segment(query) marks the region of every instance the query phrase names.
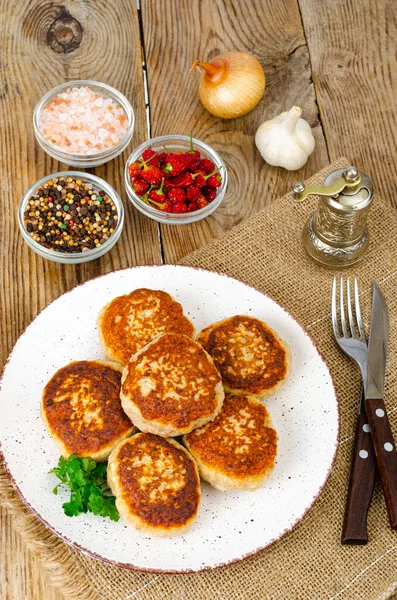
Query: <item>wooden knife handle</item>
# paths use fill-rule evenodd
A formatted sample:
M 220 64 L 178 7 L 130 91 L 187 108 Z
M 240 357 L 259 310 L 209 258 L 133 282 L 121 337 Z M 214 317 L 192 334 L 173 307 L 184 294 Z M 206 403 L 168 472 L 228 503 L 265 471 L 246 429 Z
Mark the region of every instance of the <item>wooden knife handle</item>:
M 389 421 L 383 399 L 366 399 L 365 404 L 366 413 L 370 424 L 377 464 L 384 492 L 391 529 L 397 529 L 397 453 Z
M 349 485 L 345 511 L 341 542 L 344 544 L 366 544 L 368 541 L 367 526 L 367 515 L 373 492 L 376 466 L 375 456 L 370 429 L 366 415 L 360 413 L 357 418 L 354 444 L 350 474 Z

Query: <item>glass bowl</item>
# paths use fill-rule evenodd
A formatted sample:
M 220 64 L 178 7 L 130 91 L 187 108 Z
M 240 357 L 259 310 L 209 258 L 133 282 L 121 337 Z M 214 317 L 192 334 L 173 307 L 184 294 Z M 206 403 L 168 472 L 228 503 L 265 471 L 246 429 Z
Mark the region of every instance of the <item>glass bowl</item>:
M 124 208 L 120 197 L 114 189 L 107 182 L 96 176 L 84 172 L 72 171 L 63 171 L 57 173 L 51 174 L 39 180 L 30 187 L 26 192 L 20 202 L 18 210 L 18 222 L 23 237 L 31 249 L 42 257 L 55 262 L 66 264 L 75 264 L 87 262 L 99 258 L 111 249 L 117 242 L 122 232 L 124 221 Z M 53 178 L 64 179 L 69 177 L 80 180 L 86 183 L 90 183 L 94 191 L 104 190 L 108 196 L 112 199 L 117 209 L 118 221 L 115 230 L 112 234 L 101 246 L 81 252 L 71 254 L 52 250 L 45 247 L 33 239 L 26 230 L 24 219 L 25 208 L 30 198 L 37 192 L 38 188 Z
M 156 151 L 164 152 L 164 146 L 170 151 L 180 151 L 185 152 L 190 149 L 190 137 L 179 135 L 167 135 L 153 138 L 137 147 L 128 159 L 125 168 L 125 184 L 128 198 L 137 209 L 148 217 L 161 223 L 176 225 L 186 224 L 195 222 L 207 217 L 217 209 L 223 200 L 226 191 L 227 183 L 227 172 L 225 164 L 220 156 L 208 145 L 194 138 L 193 139 L 193 148 L 199 150 L 202 156 L 208 158 L 214 162 L 217 168 L 221 167 L 222 183 L 218 189 L 218 193 L 214 200 L 204 207 L 194 212 L 178 214 L 163 212 L 155 208 L 149 206 L 135 193 L 130 182 L 130 176 L 128 170 L 129 165 L 138 160 L 146 149 L 151 148 Z
M 36 138 L 38 143 L 44 151 L 57 160 L 71 166 L 83 168 L 95 167 L 115 158 L 122 153 L 131 141 L 134 129 L 134 112 L 127 98 L 117 90 L 103 83 L 90 80 L 74 80 L 62 84 L 55 87 L 45 94 L 38 103 L 35 108 L 33 116 L 33 124 Z M 65 152 L 57 148 L 57 146 L 45 140 L 39 129 L 40 118 L 43 107 L 47 105 L 57 94 L 65 92 L 69 88 L 77 87 L 87 86 L 95 92 L 107 98 L 111 98 L 121 106 L 128 120 L 128 128 L 124 137 L 113 147 L 103 151 L 87 155 L 82 155 Z

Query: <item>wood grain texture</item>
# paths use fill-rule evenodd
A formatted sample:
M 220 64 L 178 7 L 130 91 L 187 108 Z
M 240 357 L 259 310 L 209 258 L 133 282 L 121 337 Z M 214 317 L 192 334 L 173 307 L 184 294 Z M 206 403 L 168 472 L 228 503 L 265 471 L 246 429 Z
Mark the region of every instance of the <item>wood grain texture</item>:
M 26 549 L 23 539 L 16 533 L 12 525 L 12 519 L 4 509 L 0 508 L 0 525 L 2 533 L 0 551 L 0 600 L 64 600 L 64 596 L 59 593 L 49 585 L 46 574 L 40 564 L 39 557 L 37 557 Z
M 32 124 L 33 108 L 45 91 L 68 79 L 91 78 L 111 84 L 129 97 L 136 111 L 136 126 L 133 143 L 141 143 L 146 137 L 146 124 L 141 67 L 139 31 L 135 3 L 119 3 L 117 12 L 104 0 L 98 0 L 93 4 L 76 0 L 68 1 L 68 10 L 46 0 L 25 1 L 17 2 L 3 2 L 3 16 L 0 37 L 2 63 L 0 79 L 0 112 L 2 153 L 0 171 L 2 215 L 0 234 L 1 238 L 0 260 L 2 276 L 0 292 L 1 311 L 0 322 L 1 356 L 3 361 L 19 334 L 38 312 L 53 299 L 77 284 L 100 274 L 135 264 L 160 262 L 157 225 L 133 210 L 124 193 L 123 168 L 128 150 L 121 157 L 93 171 L 105 179 L 119 191 L 125 202 L 126 211 L 125 228 L 120 240 L 112 250 L 100 260 L 76 267 L 59 265 L 40 258 L 29 249 L 20 235 L 17 222 L 17 206 L 24 191 L 39 178 L 65 168 L 43 152 L 35 142 Z M 83 31 L 80 46 L 60 54 L 47 44 L 47 35 L 55 21 L 64 19 L 70 24 L 71 17 L 80 24 Z
M 314 88 L 311 78 L 309 56 L 296 0 L 254 0 L 226 2 L 220 0 L 184 1 L 162 0 L 142 0 L 142 14 L 151 107 L 151 122 L 152 136 L 174 133 L 188 135 L 192 129 L 195 137 L 206 142 L 222 155 L 227 166 L 229 178 L 225 199 L 217 211 L 204 221 L 183 227 L 161 226 L 165 262 L 175 262 L 186 254 L 217 237 L 288 191 L 296 180 L 308 176 L 327 164 L 328 157 L 321 126 L 319 122 Z M 267 83 L 263 98 L 254 110 L 239 119 L 222 120 L 208 113 L 201 104 L 198 95 L 199 72 L 188 72 L 195 59 L 210 60 L 221 52 L 233 50 L 246 51 L 251 53 L 259 60 L 265 71 Z M 255 148 L 254 139 L 255 131 L 263 121 L 275 116 L 294 105 L 303 107 L 303 115 L 313 128 L 317 147 L 305 167 L 294 173 L 266 165 Z
M 373 493 L 375 480 L 376 466 L 375 455 L 371 436 L 368 425 L 368 419 L 364 413 L 359 413 L 357 417 L 355 435 L 350 472 L 349 484 L 344 517 L 341 540 L 342 544 L 366 544 L 368 541 L 367 520 L 367 516 Z
M 55 298 L 77 284 L 102 273 L 137 264 L 159 263 L 161 259 L 157 225 L 143 217 L 132 208 L 125 195 L 123 177 L 124 163 L 132 147 L 147 139 L 146 121 L 141 66 L 140 38 L 135 2 L 117 2 L 117 9 L 105 0 L 67 0 L 67 7 L 47 0 L 22 0 L 17 3 L 5 0 L 2 4 L 0 27 L 0 136 L 2 150 L 0 164 L 0 193 L 2 212 L 0 223 L 0 271 L 1 275 L 0 298 L 0 360 L 1 366 L 18 336 L 39 311 Z M 109 254 L 98 261 L 75 267 L 59 265 L 44 260 L 29 250 L 19 233 L 17 221 L 17 207 L 23 192 L 39 178 L 66 168 L 50 158 L 39 148 L 34 138 L 32 116 L 35 104 L 46 91 L 65 80 L 91 78 L 113 85 L 129 98 L 135 110 L 135 131 L 132 143 L 123 156 L 93 171 L 116 188 L 123 199 L 126 210 L 125 228 L 119 241 Z M 2 515 L 1 536 L 0 596 L 2 600 L 61 600 L 61 596 L 49 585 L 39 564 L 39 556 L 31 556 L 12 527 L 12 520 Z M 54 44 L 54 36 L 62 42 Z
M 397 453 L 394 439 L 384 401 L 378 398 L 374 399 L 368 397 L 365 402 L 365 409 L 371 429 L 372 436 L 377 465 L 383 488 L 390 525 L 392 529 L 397 530 Z
M 367 0 L 346 2 L 342 0 L 324 0 L 319 7 L 314 0 L 299 0 L 311 60 L 313 81 L 315 85 L 322 123 L 331 160 L 343 154 L 372 177 L 379 194 L 397 207 L 397 181 L 395 175 L 397 164 L 397 79 L 396 56 L 397 32 L 397 3 L 393 0 Z
M 373 177 L 380 194 L 397 204 L 394 174 L 397 160 L 396 141 L 397 75 L 394 58 L 397 38 L 396 5 L 392 0 L 325 0 L 321 3 L 310 0 L 286 0 L 190 0 L 141 0 L 150 92 L 153 136 L 169 133 L 188 133 L 192 128 L 195 136 L 217 149 L 227 162 L 230 181 L 224 203 L 212 217 L 198 224 L 182 227 L 162 226 L 165 258 L 169 263 L 208 242 L 289 190 L 294 180 L 308 176 L 339 155 L 345 154 Z M 3 0 L 0 29 L 0 137 L 1 141 L 0 190 L 2 217 L 0 224 L 0 272 L 3 280 L 0 289 L 1 363 L 22 330 L 44 305 L 77 283 L 113 269 L 136 264 L 161 262 L 157 226 L 131 208 L 123 191 L 123 157 L 94 170 L 121 191 L 127 209 L 125 231 L 115 248 L 99 262 L 74 267 L 57 266 L 34 255 L 25 245 L 17 230 L 16 209 L 22 192 L 34 181 L 61 168 L 36 145 L 31 122 L 33 106 L 46 90 L 67 79 L 88 77 L 112 84 L 128 96 L 135 110 L 136 127 L 131 148 L 146 139 L 143 87 L 140 70 L 140 46 L 135 0 L 66 0 L 63 4 L 44 0 Z M 268 82 L 263 99 L 251 113 L 234 121 L 218 120 L 202 108 L 198 96 L 198 73 L 188 73 L 194 59 L 210 59 L 224 50 L 245 50 L 255 54 L 264 68 Z M 255 149 L 253 140 L 258 124 L 295 104 L 300 105 L 314 130 L 317 148 L 304 169 L 293 174 L 266 166 Z M 48 582 L 39 561 L 24 546 L 7 515 L 1 514 L 0 600 L 63 600 Z

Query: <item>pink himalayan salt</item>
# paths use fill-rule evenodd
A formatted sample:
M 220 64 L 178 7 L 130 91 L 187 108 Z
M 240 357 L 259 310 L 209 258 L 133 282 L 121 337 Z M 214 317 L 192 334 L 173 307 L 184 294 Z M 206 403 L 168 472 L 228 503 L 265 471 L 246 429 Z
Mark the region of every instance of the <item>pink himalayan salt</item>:
M 41 111 L 39 126 L 40 131 L 46 141 L 52 143 L 61 151 L 73 154 L 84 155 L 94 154 L 112 148 L 123 139 L 127 132 L 128 126 L 128 120 L 122 108 L 113 100 L 102 96 L 96 93 L 88 87 L 69 88 L 52 99 Z

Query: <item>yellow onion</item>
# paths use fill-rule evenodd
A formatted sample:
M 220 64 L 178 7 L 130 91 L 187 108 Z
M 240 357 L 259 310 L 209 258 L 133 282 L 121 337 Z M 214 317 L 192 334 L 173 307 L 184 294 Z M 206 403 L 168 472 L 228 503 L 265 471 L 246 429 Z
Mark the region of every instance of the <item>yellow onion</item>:
M 204 70 L 200 80 L 199 93 L 201 102 L 209 112 L 221 118 L 228 119 L 239 117 L 247 113 L 257 105 L 263 94 L 265 87 L 265 74 L 260 64 L 256 58 L 248 53 L 242 52 L 226 52 L 215 57 L 210 63 L 197 61 L 191 66 L 191 71 L 197 67 Z

